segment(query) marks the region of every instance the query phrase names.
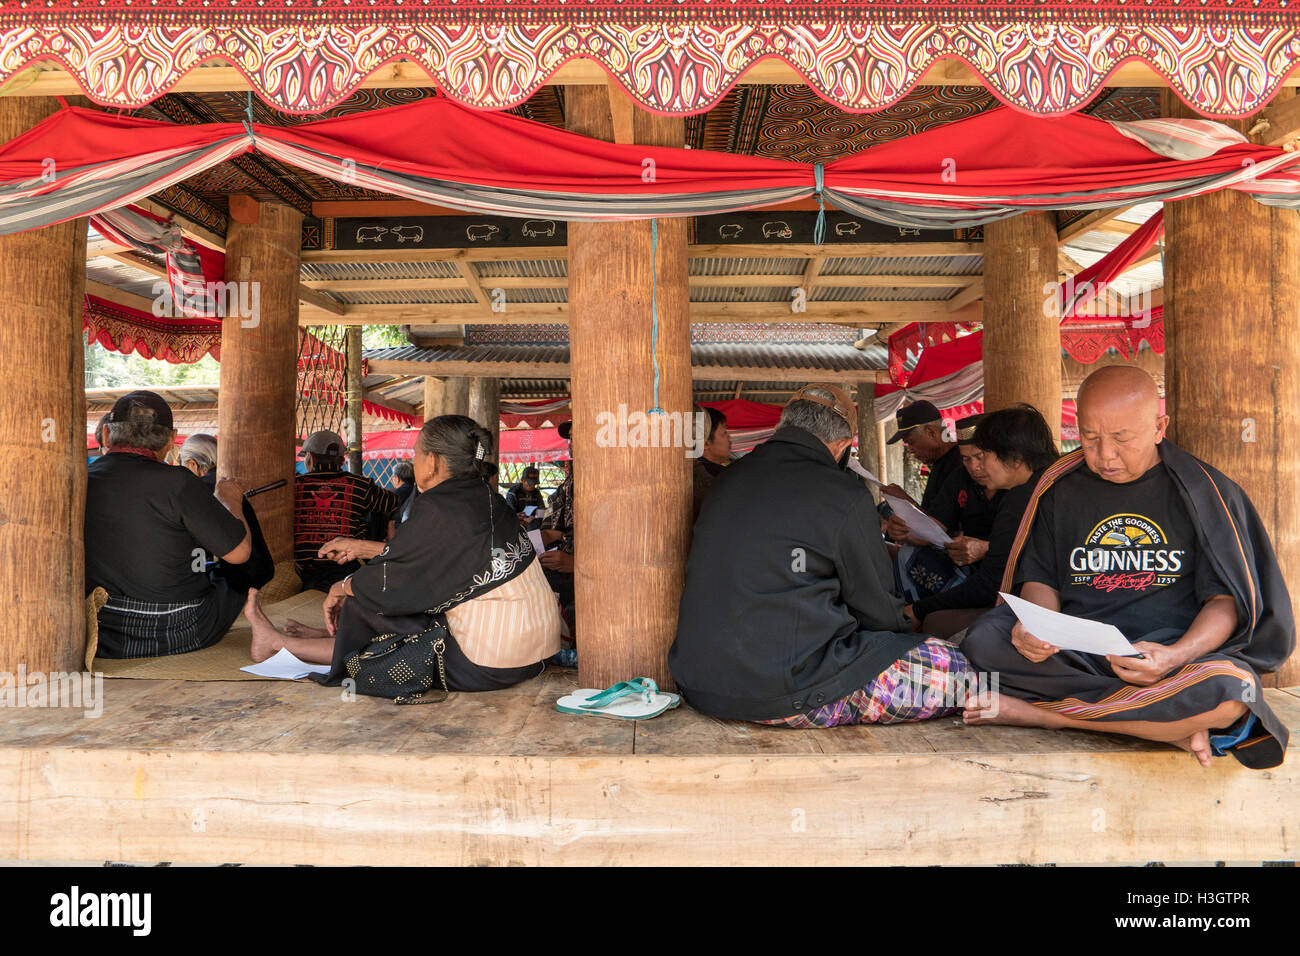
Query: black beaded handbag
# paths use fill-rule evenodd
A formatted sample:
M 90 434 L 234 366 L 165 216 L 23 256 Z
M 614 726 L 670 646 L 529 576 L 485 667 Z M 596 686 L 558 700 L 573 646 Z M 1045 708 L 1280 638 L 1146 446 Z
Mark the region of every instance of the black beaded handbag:
M 417 704 L 443 702 L 448 696 L 444 659 L 448 631 L 444 619 L 439 618 L 432 626 L 417 634 L 393 634 L 381 635 L 345 659 L 344 666 L 358 693 L 391 699 L 396 704 Z

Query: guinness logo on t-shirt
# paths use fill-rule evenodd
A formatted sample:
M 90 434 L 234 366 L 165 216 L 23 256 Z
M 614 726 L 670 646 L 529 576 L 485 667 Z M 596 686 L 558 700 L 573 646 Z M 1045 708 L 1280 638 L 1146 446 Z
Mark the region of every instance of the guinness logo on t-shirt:
M 1072 583 L 1104 591 L 1129 590 L 1143 591 L 1176 583 L 1182 572 L 1185 550 L 1169 548 L 1166 536 L 1159 526 L 1144 516 L 1132 514 L 1111 515 L 1097 524 L 1087 536 L 1083 546 L 1074 548 L 1069 555 Z

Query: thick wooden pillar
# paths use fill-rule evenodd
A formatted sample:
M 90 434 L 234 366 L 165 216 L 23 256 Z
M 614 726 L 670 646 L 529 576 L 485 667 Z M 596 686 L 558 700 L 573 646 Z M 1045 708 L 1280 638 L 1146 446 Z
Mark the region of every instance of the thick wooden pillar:
M 425 376 L 423 381 L 424 391 L 422 414 L 426 422 L 442 414 L 445 380 L 431 376 Z
M 223 318 L 218 421 L 218 476 L 234 478 L 247 489 L 293 475 L 295 455 L 295 409 L 298 332 L 298 292 L 302 213 L 288 206 L 237 195 L 230 196 L 231 223 L 226 248 L 227 315 Z M 255 498 L 258 517 L 273 558 L 278 564 L 292 559 L 293 523 L 293 482 Z
M 499 454 L 499 436 L 500 414 L 499 406 L 500 386 L 500 378 L 476 377 L 469 380 L 468 407 L 468 415 L 492 434 L 494 453 Z
M 346 372 L 345 395 L 347 431 L 345 438 L 348 442 L 348 470 L 355 474 L 362 474 L 363 432 L 364 428 L 362 376 L 362 329 L 359 325 L 346 328 Z
M 887 481 L 881 473 L 880 464 L 880 438 L 874 413 L 874 380 L 858 383 L 855 397 L 858 407 L 858 461 L 868 470 L 873 472 L 883 481 Z M 868 486 L 877 502 L 876 488 Z
M 0 670 L 15 675 L 21 665 L 28 674 L 81 671 L 85 645 L 84 515 L 86 482 L 84 363 L 82 329 L 87 224 L 83 219 L 0 238 L 0 300 L 5 304 L 0 329 L 0 374 L 9 387 L 10 399 L 0 420 L 0 592 L 7 606 L 0 630 Z M 0 142 L 15 138 L 57 110 L 58 100 L 42 97 L 0 97 Z
M 571 223 L 568 227 L 570 336 L 575 491 L 576 619 L 580 685 L 599 687 L 643 675 L 671 687 L 665 656 L 674 637 L 688 545 L 692 494 L 691 463 L 681 447 L 618 447 L 596 443 L 601 414 L 615 416 L 622 404 L 628 413 L 645 413 L 654 406 L 651 330 L 652 256 L 651 222 Z M 659 406 L 671 415 L 686 416 L 692 412 L 686 219 L 660 219 L 654 267 L 657 271 Z M 606 87 L 566 87 L 568 129 L 609 141 L 615 137 Z M 684 143 L 684 120 L 656 116 L 635 108 L 631 127 L 635 143 L 680 146 Z
M 451 377 L 443 380 L 442 391 L 442 405 L 439 414 L 450 415 L 469 415 L 469 399 L 470 379 L 465 377 Z
M 1294 210 L 1269 208 L 1240 193 L 1226 191 L 1165 203 L 1165 380 L 1171 439 L 1192 454 L 1212 464 L 1242 486 L 1260 514 L 1278 555 L 1296 610 L 1300 587 L 1300 219 Z M 1300 657 L 1295 656 L 1275 678 L 1278 686 L 1300 685 Z M 1179 117 L 1191 115 L 1175 96 L 1163 96 L 1164 115 Z M 1229 123 L 1243 132 L 1252 121 Z
M 881 474 L 877 476 L 887 484 L 893 483 L 902 487 L 904 466 L 904 449 L 901 441 L 889 444 L 887 440 L 893 433 L 895 429 L 894 420 L 877 423 L 878 438 L 881 444 Z
M 1059 436 L 1062 378 L 1058 319 L 1049 307 L 1057 279 L 1057 234 L 1053 217 L 1047 213 L 1025 213 L 984 226 L 983 364 L 985 389 L 983 406 L 990 412 L 1022 401 L 1033 405 L 1043 414 L 1054 435 Z

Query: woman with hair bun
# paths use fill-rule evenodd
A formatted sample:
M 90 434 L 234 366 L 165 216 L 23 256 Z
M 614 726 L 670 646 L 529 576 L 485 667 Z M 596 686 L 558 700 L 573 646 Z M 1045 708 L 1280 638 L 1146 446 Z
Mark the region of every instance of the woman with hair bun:
M 329 674 L 316 679 L 333 686 L 348 676 L 347 663 L 377 638 L 395 633 L 412 635 L 446 627 L 443 661 L 447 690 L 491 690 L 511 686 L 541 673 L 546 659 L 560 650 L 560 619 L 557 605 L 532 548 L 513 511 L 488 484 L 496 469 L 492 435 L 467 416 L 447 415 L 424 422 L 412 461 L 417 492 L 407 517 L 377 557 L 332 588 L 324 603 L 327 630 L 295 629 L 296 635 L 281 634 L 265 617 L 253 591 L 244 610 L 253 628 L 252 657 L 262 662 L 284 647 L 304 662 L 332 665 Z

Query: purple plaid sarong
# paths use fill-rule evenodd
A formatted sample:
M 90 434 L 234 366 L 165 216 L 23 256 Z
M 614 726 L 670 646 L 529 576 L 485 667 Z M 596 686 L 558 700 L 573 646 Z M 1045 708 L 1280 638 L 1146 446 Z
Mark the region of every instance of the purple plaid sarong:
M 961 708 L 960 688 L 974 685 L 974 672 L 968 661 L 953 643 L 930 637 L 891 665 L 870 684 L 843 698 L 802 714 L 756 722 L 800 729 L 813 729 L 867 723 L 883 724 L 924 720 L 953 713 Z

